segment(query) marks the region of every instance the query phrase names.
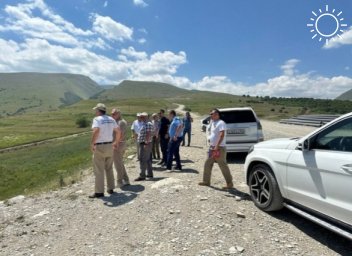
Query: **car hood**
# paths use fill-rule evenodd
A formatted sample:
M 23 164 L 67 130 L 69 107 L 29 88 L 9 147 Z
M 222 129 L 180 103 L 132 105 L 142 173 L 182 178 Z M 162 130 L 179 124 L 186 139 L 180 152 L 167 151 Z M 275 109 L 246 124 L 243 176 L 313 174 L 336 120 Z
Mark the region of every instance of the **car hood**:
M 262 142 L 259 143 L 255 145 L 255 148 L 262 148 L 279 149 L 283 149 L 292 148 L 293 144 L 295 147 L 298 143 L 298 139 L 300 138 L 280 138 L 278 139 L 274 139 Z

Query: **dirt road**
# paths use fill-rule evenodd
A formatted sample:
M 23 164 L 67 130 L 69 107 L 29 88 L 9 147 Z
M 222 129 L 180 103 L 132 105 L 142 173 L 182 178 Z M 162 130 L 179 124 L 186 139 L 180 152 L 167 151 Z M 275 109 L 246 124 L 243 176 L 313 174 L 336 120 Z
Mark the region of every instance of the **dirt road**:
M 206 149 L 204 135 L 200 130 L 199 119 L 195 118 L 191 147 L 181 147 L 184 172 L 167 172 L 155 165 L 155 180 L 135 183 L 123 190 L 117 189 L 115 194 L 96 200 L 88 199 L 87 195 L 93 192 L 93 174 L 89 175 L 81 182 L 58 191 L 49 192 L 35 197 L 21 198 L 0 203 L 0 255 L 114 255 L 118 256 L 135 255 L 246 255 L 348 255 L 352 252 L 352 244 L 336 235 L 286 210 L 271 214 L 264 213 L 257 209 L 249 199 L 243 173 L 244 154 L 237 154 L 229 156 L 230 168 L 234 177 L 236 189 L 229 192 L 219 189 L 225 183 L 217 166 L 213 171 L 212 188 L 198 186 L 197 182 L 201 180 L 202 168 Z M 301 136 L 313 128 L 282 125 L 277 123 L 264 121 L 263 125 L 266 137 Z M 138 163 L 133 161 L 127 164 L 130 177 L 135 178 L 138 174 Z M 242 213 L 243 217 L 236 217 L 238 212 Z

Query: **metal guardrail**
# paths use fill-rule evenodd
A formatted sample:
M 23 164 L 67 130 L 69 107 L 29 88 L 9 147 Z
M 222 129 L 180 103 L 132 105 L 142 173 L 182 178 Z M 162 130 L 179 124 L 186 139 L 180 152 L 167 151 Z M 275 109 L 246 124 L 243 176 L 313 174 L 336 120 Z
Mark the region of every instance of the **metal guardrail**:
M 303 125 L 307 126 L 320 127 L 333 120 L 339 117 L 339 115 L 300 115 L 288 119 L 284 119 L 280 120 L 280 123 L 298 125 Z

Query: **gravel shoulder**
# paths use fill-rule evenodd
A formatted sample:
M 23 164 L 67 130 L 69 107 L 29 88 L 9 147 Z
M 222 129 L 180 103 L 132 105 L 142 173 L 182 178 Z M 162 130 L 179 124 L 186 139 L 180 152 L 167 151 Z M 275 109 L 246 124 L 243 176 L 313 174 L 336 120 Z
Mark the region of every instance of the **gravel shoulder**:
M 271 214 L 264 213 L 257 209 L 249 199 L 247 187 L 244 182 L 243 163 L 245 158 L 244 154 L 229 155 L 230 168 L 234 178 L 235 189 L 230 191 L 221 190 L 224 180 L 218 167 L 214 166 L 212 183 L 213 187 L 198 187 L 197 182 L 201 180 L 202 170 L 206 149 L 204 134 L 200 130 L 200 121 L 195 117 L 192 146 L 180 148 L 184 167 L 184 172 L 166 172 L 155 165 L 155 180 L 135 183 L 123 190 L 117 189 L 115 194 L 101 199 L 92 200 L 86 197 L 93 191 L 94 178 L 92 172 L 81 182 L 57 191 L 53 191 L 33 197 L 19 198 L 0 203 L 0 255 L 162 255 L 318 255 L 351 255 L 352 243 L 286 210 Z M 266 138 L 302 136 L 314 128 L 280 124 L 268 121 L 262 121 Z M 133 160 L 126 165 L 131 179 L 138 176 L 138 163 Z

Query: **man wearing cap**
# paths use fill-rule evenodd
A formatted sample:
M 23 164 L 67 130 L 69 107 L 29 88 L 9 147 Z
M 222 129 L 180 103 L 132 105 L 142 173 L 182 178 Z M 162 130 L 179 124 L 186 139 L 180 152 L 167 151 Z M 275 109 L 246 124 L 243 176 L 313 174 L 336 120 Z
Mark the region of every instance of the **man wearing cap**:
M 152 146 L 153 127 L 152 123 L 148 120 L 148 114 L 144 112 L 140 114 L 142 122 L 142 124 L 137 140 L 138 144 L 139 142 L 140 164 L 140 174 L 138 178 L 134 180 L 137 181 L 142 181 L 146 179 L 147 178 L 153 178 L 152 161 L 152 154 L 151 156 Z
M 115 120 L 120 129 L 121 133 L 119 144 L 117 148 L 113 152 L 113 158 L 115 167 L 117 174 L 117 186 L 121 188 L 121 187 L 130 185 L 130 183 L 129 178 L 124 165 L 124 159 L 123 161 L 124 154 L 126 150 L 126 139 L 127 139 L 126 135 L 127 123 L 122 117 L 121 112 L 119 109 L 115 108 L 113 109 L 112 110 L 111 115 Z M 115 132 L 113 136 L 116 136 Z
M 92 108 L 96 111 L 96 116 L 93 120 L 92 128 L 93 132 L 91 142 L 91 149 L 93 153 L 93 166 L 95 177 L 95 193 L 88 197 L 95 198 L 104 197 L 104 177 L 106 174 L 107 186 L 107 192 L 112 195 L 114 187 L 113 160 L 113 149 L 117 149 L 120 139 L 120 130 L 115 120 L 112 118 L 106 115 L 106 107 L 103 103 L 98 103 L 96 107 Z M 114 131 L 116 135 L 113 142 L 113 135 Z
M 139 145 L 138 141 L 137 141 L 140 130 L 142 123 L 140 114 L 142 113 L 137 113 L 137 119 L 132 123 L 131 128 L 133 138 L 135 141 L 136 142 L 137 156 L 138 162 L 140 159 L 139 149 Z
M 229 189 L 233 188 L 233 179 L 230 170 L 226 161 L 226 146 L 225 139 L 226 123 L 220 119 L 220 111 L 217 109 L 213 109 L 210 114 L 211 118 L 210 129 L 210 134 L 208 138 L 210 144 L 210 148 L 208 154 L 207 160 L 205 161 L 204 168 L 203 181 L 198 184 L 204 186 L 210 186 L 211 182 L 211 175 L 213 166 L 215 162 L 217 162 L 226 181 L 226 185 L 222 189 Z

